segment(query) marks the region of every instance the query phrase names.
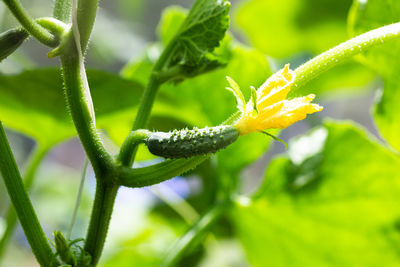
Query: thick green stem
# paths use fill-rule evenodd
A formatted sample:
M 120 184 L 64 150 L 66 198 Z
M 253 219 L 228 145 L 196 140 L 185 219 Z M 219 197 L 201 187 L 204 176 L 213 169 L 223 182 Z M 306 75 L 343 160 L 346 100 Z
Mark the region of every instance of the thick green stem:
M 85 249 L 92 257 L 92 264 L 95 266 L 100 258 L 106 237 L 109 224 L 118 187 L 114 182 L 113 174 L 116 170 L 112 168 L 114 164 L 112 157 L 106 151 L 97 133 L 93 116 L 90 109 L 90 104 L 88 99 L 85 94 L 85 88 L 82 79 L 82 75 L 85 75 L 85 71 L 80 63 L 77 53 L 72 56 L 65 53 L 61 58 L 63 69 L 63 75 L 65 83 L 67 99 L 71 114 L 80 139 L 96 174 L 97 185 L 94 203 L 85 245 Z
M 205 234 L 209 228 L 211 226 L 223 215 L 229 205 L 226 203 L 220 203 L 215 206 L 200 218 L 171 248 L 168 252 L 160 267 L 169 267 L 176 266 L 176 264 L 186 252 L 198 242 Z
M 48 46 L 52 47 L 56 47 L 59 42 L 58 38 L 52 34 L 46 29 L 41 26 L 27 14 L 26 10 L 22 6 L 17 0 L 2 0 L 8 7 L 13 14 L 24 28 L 26 30 L 33 36 L 42 43 Z
M 66 53 L 61 56 L 62 69 L 68 106 L 74 123 L 80 139 L 90 161 L 96 174 L 96 177 L 101 177 L 105 173 L 106 173 L 113 160 L 112 159 L 105 149 L 99 136 L 96 129 L 94 119 L 91 112 L 91 107 L 92 103 L 90 103 L 85 93 L 85 89 L 81 74 L 85 75 L 85 70 L 81 68 L 78 55 L 70 55 Z
M 296 77 L 294 83 L 294 87 L 295 89 L 300 87 L 323 72 L 345 60 L 355 55 L 365 51 L 373 46 L 379 45 L 391 40 L 392 39 L 400 37 L 400 23 L 395 23 L 379 28 L 375 29 L 353 38 L 323 53 L 303 64 L 295 70 Z
M 12 203 L 16 211 L 20 222 L 25 234 L 34 254 L 40 265 L 45 267 L 52 266 L 54 258 L 53 253 L 46 237 L 41 227 L 28 195 L 26 191 L 20 174 L 6 137 L 2 124 L 0 123 L 0 170 Z
M 48 149 L 47 147 L 43 147 L 38 145 L 30 156 L 29 160 L 26 167 L 24 177 L 25 175 L 24 182 L 25 189 L 28 193 L 34 181 L 36 172 L 40 164 L 44 157 L 47 153 Z M 6 228 L 2 237 L 0 241 L 0 259 L 1 259 L 6 249 L 6 246 L 10 239 L 15 228 L 17 221 L 17 215 L 14 208 L 10 207 L 6 214 Z
M 107 234 L 110 222 L 114 204 L 117 193 L 119 186 L 112 184 L 107 184 L 101 180 L 98 179 L 97 182 L 95 198 L 89 227 L 87 235 L 84 249 L 91 255 L 92 259 L 92 265 L 96 266 L 100 258 L 103 249 Z

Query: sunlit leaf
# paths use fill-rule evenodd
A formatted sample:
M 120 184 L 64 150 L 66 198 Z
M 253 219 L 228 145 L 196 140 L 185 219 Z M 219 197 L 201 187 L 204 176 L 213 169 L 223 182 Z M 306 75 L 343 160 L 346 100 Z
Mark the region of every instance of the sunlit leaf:
M 288 156 L 275 158 L 268 167 L 264 184 L 258 194 L 253 200 L 239 199 L 231 217 L 235 222 L 238 235 L 245 249 L 252 266 L 398 266 L 398 247 L 400 243 L 400 234 L 398 226 L 400 215 L 400 174 L 398 170 L 400 159 L 362 130 L 349 123 L 336 123 L 330 122 L 290 143 Z
M 0 75 L 0 118 L 6 126 L 21 132 L 35 139 L 44 145 L 53 145 L 75 135 L 76 133 L 69 114 L 68 114 L 62 89 L 62 83 L 60 71 L 54 68 L 28 71 L 15 75 Z M 121 143 L 130 131 L 143 90 L 143 86 L 136 82 L 124 79 L 114 74 L 101 71 L 89 70 L 88 77 L 93 99 L 97 121 L 97 127 L 106 131 L 117 144 Z M 155 105 L 152 122 L 157 121 L 152 127 L 164 129 L 163 122 L 170 122 L 174 120 L 174 125 L 182 125 L 204 120 L 193 112 L 181 112 L 189 109 L 189 106 L 182 105 L 180 110 L 175 109 L 176 101 L 172 98 L 160 95 Z M 167 120 L 156 120 L 157 117 L 164 117 L 168 114 Z
M 380 132 L 390 145 L 400 151 L 400 141 L 398 137 L 400 134 L 400 112 L 398 105 L 400 98 L 400 81 L 399 77 L 400 69 L 400 40 L 395 40 L 389 43 L 384 44 L 370 50 L 361 57 L 360 60 L 379 74 L 382 78 L 384 82 L 384 89 L 375 107 L 374 113 L 376 122 Z M 350 17 L 350 29 L 354 35 L 359 34 L 384 25 L 400 21 L 400 2 L 388 0 L 371 0 L 367 1 L 355 0 Z
M 172 39 L 179 29 L 186 18 L 188 13 L 187 10 L 181 7 L 177 6 L 172 6 L 167 8 L 163 11 L 163 12 L 157 29 L 159 38 L 164 46 L 168 44 L 168 42 Z
M 350 0 L 339 0 L 335 1 L 325 0 L 289 0 L 275 1 L 254 0 L 250 1 L 245 1 L 236 9 L 235 18 L 238 25 L 243 30 L 244 34 L 250 41 L 252 45 L 269 55 L 276 57 L 286 57 L 298 52 L 305 51 L 315 53 L 319 53 L 347 39 L 346 24 L 347 13 L 352 1 Z

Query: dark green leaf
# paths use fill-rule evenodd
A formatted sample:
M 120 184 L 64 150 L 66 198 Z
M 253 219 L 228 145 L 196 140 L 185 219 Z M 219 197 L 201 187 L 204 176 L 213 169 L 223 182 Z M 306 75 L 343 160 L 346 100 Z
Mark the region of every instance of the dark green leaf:
M 290 143 L 288 157 L 279 157 L 272 161 L 268 168 L 263 187 L 254 199 L 239 199 L 231 217 L 235 222 L 239 237 L 245 249 L 252 266 L 397 266 L 399 261 L 400 232 L 398 227 L 400 216 L 400 174 L 398 170 L 400 159 L 360 129 L 349 123 L 336 123 L 330 122 Z
M 361 61 L 381 75 L 384 82 L 384 90 L 379 99 L 375 107 L 374 113 L 376 122 L 381 133 L 391 146 L 400 151 L 400 139 L 398 138 L 400 134 L 400 112 L 398 105 L 400 98 L 400 81 L 399 77 L 400 69 L 400 40 L 396 40 L 389 43 L 381 45 L 370 50 L 361 57 Z M 350 28 L 354 35 L 356 35 L 382 26 L 388 24 L 400 21 L 400 2 L 388 0 L 375 0 L 363 1 L 359 0 L 355 1 L 350 16 Z
M 166 69 L 161 72 L 161 76 L 166 76 L 168 80 L 180 81 L 188 77 L 193 77 L 198 75 L 215 69 L 222 66 L 226 63 L 221 55 L 212 52 L 219 46 L 225 35 L 225 33 L 229 26 L 229 18 L 228 14 L 230 6 L 229 2 L 225 0 L 197 0 L 194 5 L 173 38 L 167 37 L 173 46 L 170 52 L 168 62 L 166 65 Z M 175 26 L 167 25 L 160 28 L 169 33 L 175 30 Z M 164 23 L 169 23 L 169 20 L 165 20 Z M 177 21 L 181 20 L 181 14 Z

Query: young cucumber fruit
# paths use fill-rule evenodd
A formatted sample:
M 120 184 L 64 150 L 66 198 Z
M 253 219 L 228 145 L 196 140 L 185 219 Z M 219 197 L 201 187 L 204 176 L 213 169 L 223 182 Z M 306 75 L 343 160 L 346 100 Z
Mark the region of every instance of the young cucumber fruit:
M 153 154 L 167 158 L 186 158 L 194 156 L 217 152 L 219 150 L 224 148 L 235 141 L 238 138 L 239 134 L 238 130 L 233 126 L 218 126 L 216 127 L 208 127 L 200 129 L 184 130 L 175 130 L 172 132 L 155 132 L 151 133 L 147 141 L 148 150 Z
M 21 29 L 12 29 L 0 34 L 0 62 L 14 52 L 23 42 L 29 35 L 25 30 Z

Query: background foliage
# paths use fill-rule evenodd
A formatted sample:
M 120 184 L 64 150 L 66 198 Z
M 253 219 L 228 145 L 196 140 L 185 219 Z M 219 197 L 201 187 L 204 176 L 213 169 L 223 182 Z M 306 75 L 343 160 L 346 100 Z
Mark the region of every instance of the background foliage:
M 157 266 L 172 243 L 187 230 L 188 224 L 205 211 L 222 195 L 234 190 L 247 196 L 238 197 L 229 212 L 211 229 L 211 233 L 180 262 L 179 266 L 327 266 L 400 266 L 400 197 L 399 151 L 400 113 L 397 107 L 399 97 L 400 41 L 392 41 L 340 65 L 295 91 L 292 95 L 317 94 L 326 111 L 282 132 L 281 138 L 290 140 L 288 150 L 277 144 L 270 148 L 271 140 L 260 133 L 247 136 L 205 162 L 192 172 L 152 188 L 120 190 L 101 266 Z M 196 21 L 186 9 L 191 4 L 186 1 L 168 1 L 185 7 L 163 7 L 159 1 L 119 0 L 112 4 L 103 1 L 88 54 L 88 76 L 97 117 L 97 125 L 106 139 L 110 151 L 116 150 L 129 132 L 151 69 L 160 52 L 178 31 L 177 50 L 181 51 L 167 66 L 180 74 L 180 78 L 163 86 L 156 100 L 149 127 L 158 130 L 219 124 L 235 111 L 234 99 L 226 89 L 225 76 L 233 77 L 249 96 L 249 86 L 260 86 L 269 75 L 290 61 L 292 68 L 350 37 L 387 24 L 400 21 L 400 2 L 387 0 L 322 0 L 245 0 L 232 2 L 230 27 L 219 47 L 213 53 L 209 40 L 222 38 L 212 26 L 229 25 L 225 18 L 228 9 L 212 10 L 205 6 L 196 7 L 214 19 L 204 25 L 193 23 L 178 27 L 187 16 Z M 15 54 L 0 64 L 0 118 L 8 128 L 12 145 L 22 167 L 26 160 L 25 156 L 35 142 L 52 150 L 41 168 L 31 195 L 45 229 L 67 229 L 77 188 L 80 168 L 83 163 L 82 151 L 74 138 L 76 134 L 64 101 L 60 71 L 54 66 L 57 62 L 45 59 L 45 52 L 31 39 Z M 35 266 L 20 229 L 3 261 L 4 266 Z M 73 236 L 82 236 L 88 220 L 94 182 L 92 176 L 86 190 Z M 24 1 L 28 9 L 39 16 L 51 14 L 51 8 L 36 8 L 48 5 L 47 1 Z M 5 30 L 15 23 L 1 4 L 0 29 Z M 138 157 L 143 165 L 157 160 L 142 148 Z M 4 214 L 8 201 L 2 184 L 0 190 L 0 208 Z M 193 47 L 191 32 L 203 27 L 207 30 L 193 40 L 199 46 Z M 332 120 L 325 117 L 354 119 L 345 121 Z M 0 217 L 0 235 L 5 224 Z M 191 53 L 194 49 L 198 50 L 195 57 Z

